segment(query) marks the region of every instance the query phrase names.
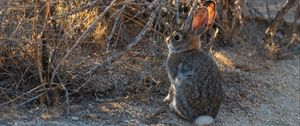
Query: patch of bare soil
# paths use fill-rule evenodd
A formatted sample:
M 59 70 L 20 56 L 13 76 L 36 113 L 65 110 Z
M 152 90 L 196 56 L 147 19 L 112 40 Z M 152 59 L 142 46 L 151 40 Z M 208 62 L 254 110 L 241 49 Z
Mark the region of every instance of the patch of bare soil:
M 295 126 L 299 125 L 300 114 L 300 92 L 299 88 L 300 78 L 299 68 L 300 64 L 299 55 L 295 55 L 292 59 L 284 60 L 277 62 L 267 62 L 259 64 L 256 64 L 248 69 L 232 69 L 224 73 L 228 73 L 226 76 L 229 86 L 226 91 L 227 95 L 234 99 L 233 102 L 229 99 L 230 100 L 225 101 L 224 105 L 219 114 L 217 121 L 217 125 L 237 125 L 235 126 L 244 125 L 258 125 L 262 126 L 269 125 L 288 125 Z M 249 61 L 243 61 L 246 62 L 251 62 L 251 58 Z

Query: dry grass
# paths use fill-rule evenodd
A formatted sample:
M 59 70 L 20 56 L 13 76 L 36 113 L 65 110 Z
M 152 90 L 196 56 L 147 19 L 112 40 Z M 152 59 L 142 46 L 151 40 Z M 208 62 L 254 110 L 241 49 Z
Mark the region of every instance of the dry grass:
M 225 55 L 221 52 L 218 52 L 214 53 L 214 56 L 216 60 L 225 66 L 231 68 L 235 68 L 236 66 L 234 62 L 227 56 Z
M 161 43 L 150 49 L 142 48 L 128 52 L 141 41 L 148 45 L 152 45 L 141 39 L 149 29 L 157 32 L 153 35 L 163 34 L 153 29 L 154 19 L 158 13 L 146 13 L 156 9 L 156 12 L 160 11 L 160 8 L 146 8 L 150 3 L 146 1 L 139 3 L 124 1 L 105 2 L 99 1 L 90 1 L 86 0 L 69 2 L 65 1 L 56 1 L 50 4 L 50 1 L 40 2 L 27 2 L 17 1 L 1 2 L 1 31 L 0 37 L 1 43 L 1 55 L 0 59 L 1 67 L 1 91 L 0 95 L 1 99 L 1 106 L 13 103 L 24 105 L 24 104 L 33 103 L 39 98 L 42 103 L 51 104 L 57 104 L 57 95 L 63 93 L 69 103 L 69 98 L 75 94 L 98 94 L 99 97 L 116 96 L 113 94 L 108 94 L 109 90 L 115 90 L 117 96 L 123 95 L 122 91 L 127 92 L 129 89 L 123 87 L 133 88 L 127 84 L 135 85 L 131 80 L 145 80 L 141 78 L 135 77 L 133 73 L 139 74 L 141 73 L 147 76 L 154 76 L 150 73 L 146 72 L 142 72 L 143 62 L 148 61 L 149 57 L 147 53 L 154 53 L 154 51 L 161 48 Z M 111 63 L 115 60 L 121 58 L 122 55 L 128 55 L 119 63 Z M 129 80 L 124 76 L 132 76 L 136 79 Z M 158 2 L 152 4 L 163 4 Z M 161 24 L 155 20 L 156 24 Z M 156 39 L 161 39 L 158 35 Z M 139 52 L 145 52 L 143 55 Z M 142 86 L 133 86 L 141 88 Z M 125 66 L 124 62 L 128 62 Z

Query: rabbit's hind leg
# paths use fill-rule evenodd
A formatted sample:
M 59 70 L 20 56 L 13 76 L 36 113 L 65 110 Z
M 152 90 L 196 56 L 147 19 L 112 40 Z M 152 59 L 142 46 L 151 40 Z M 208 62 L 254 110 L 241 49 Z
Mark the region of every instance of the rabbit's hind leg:
M 195 116 L 193 110 L 190 105 L 187 97 L 189 97 L 185 94 L 186 92 L 186 87 L 183 85 L 179 86 L 178 86 L 175 91 L 175 95 L 173 100 L 170 105 L 171 111 L 175 112 L 177 114 L 184 119 L 191 121 L 192 121 L 194 116 Z
M 176 98 L 177 102 L 177 108 L 179 112 L 180 110 L 180 114 L 179 115 L 183 118 L 187 120 L 191 120 L 189 121 L 193 120 L 194 114 L 193 109 L 192 109 L 190 104 L 188 102 L 187 98 L 181 95 L 182 96 L 179 96 Z

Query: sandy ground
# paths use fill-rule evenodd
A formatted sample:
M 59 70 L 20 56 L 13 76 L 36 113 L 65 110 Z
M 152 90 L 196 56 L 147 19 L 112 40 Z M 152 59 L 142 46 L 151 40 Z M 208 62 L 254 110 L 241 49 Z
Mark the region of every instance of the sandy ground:
M 231 107 L 225 106 L 220 113 L 218 123 L 221 125 L 233 125 L 237 126 L 244 125 L 258 125 L 262 126 L 271 125 L 281 125 L 298 126 L 300 123 L 299 118 L 300 120 L 300 89 L 299 91 L 300 77 L 299 68 L 300 64 L 299 55 L 291 59 L 277 62 L 271 65 L 270 69 L 266 70 L 261 70 L 250 72 L 240 72 L 238 73 L 245 77 L 245 81 L 241 83 L 246 85 L 250 84 L 248 89 L 241 89 L 245 91 L 245 95 L 242 91 L 239 96 L 246 98 L 240 101 L 243 111 L 236 110 L 234 107 L 232 111 L 226 110 Z
M 219 67 L 223 70 L 225 80 L 229 83 L 225 87 L 227 97 L 222 106 L 214 125 L 219 126 L 249 126 L 247 125 L 265 126 L 270 125 L 281 126 L 285 125 L 290 126 L 298 126 L 300 122 L 300 92 L 299 88 L 300 76 L 300 55 L 296 55 L 290 58 L 276 62 L 267 61 L 251 63 L 245 57 L 243 61 L 237 54 L 228 56 L 233 59 L 239 58 L 239 62 L 234 64 L 245 67 L 236 68 L 224 67 L 221 62 Z M 166 93 L 156 92 L 145 92 L 134 96 L 111 99 L 99 99 L 71 106 L 71 113 L 69 116 L 65 115 L 65 109 L 39 107 L 31 109 L 2 108 L 0 111 L 0 125 L 191 125 L 190 123 L 177 118 L 174 114 L 170 113 L 166 105 L 162 100 Z M 230 54 L 231 52 L 227 50 L 221 50 L 222 54 Z M 243 68 L 254 68 L 247 70 Z

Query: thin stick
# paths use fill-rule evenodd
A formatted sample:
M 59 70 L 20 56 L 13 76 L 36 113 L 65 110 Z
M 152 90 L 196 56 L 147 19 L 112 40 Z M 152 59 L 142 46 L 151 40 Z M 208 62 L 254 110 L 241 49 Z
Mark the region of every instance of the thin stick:
M 46 93 L 47 92 L 44 92 L 40 94 L 35 96 L 24 102 L 17 106 L 22 106 L 32 101 L 37 99 Z
M 91 8 L 97 5 L 97 4 L 99 0 L 95 0 L 90 3 L 86 5 L 75 9 L 70 11 L 70 12 L 63 14 L 64 15 L 54 16 L 50 17 L 50 19 L 56 20 L 57 19 L 61 19 L 66 17 L 70 15 L 74 15 L 73 14 L 81 12 L 86 9 Z
M 270 10 L 269 6 L 269 2 L 270 1 L 266 0 L 266 6 L 268 17 L 269 20 L 271 20 Z
M 286 0 L 285 4 L 284 5 L 281 9 L 282 10 L 278 11 L 276 17 L 272 20 L 270 25 L 265 32 L 262 45 L 265 50 L 265 56 L 270 59 L 274 59 L 272 60 L 278 59 L 281 52 L 281 51 L 278 46 L 278 45 L 275 44 L 274 39 L 275 34 L 278 26 L 279 25 L 281 20 L 283 19 L 286 14 L 292 7 L 296 5 L 297 0 Z
M 103 66 L 109 64 L 111 62 L 112 62 L 120 57 L 124 54 L 129 50 L 138 44 L 147 31 L 151 29 L 151 25 L 152 25 L 156 16 L 160 11 L 162 6 L 161 5 L 163 4 L 161 4 L 163 0 L 160 0 L 160 5 L 156 10 L 152 12 L 150 17 L 147 23 L 139 34 L 134 38 L 133 42 L 128 45 L 125 49 L 120 51 L 109 57 L 103 61 L 101 63 L 97 64 L 87 72 L 83 75 L 85 76 L 89 76 L 86 82 L 81 85 L 77 90 L 78 91 L 87 84 L 88 84 L 91 79 L 94 72 Z M 76 93 L 74 92 L 69 95 Z
M 105 15 L 116 2 L 118 0 L 113 0 L 109 6 L 105 8 L 105 10 L 97 17 L 96 18 L 93 23 L 89 26 L 77 40 L 73 46 L 68 50 L 67 49 L 67 53 L 61 60 L 57 65 L 53 71 L 50 82 L 50 84 L 52 84 L 54 80 L 54 78 L 57 72 L 60 68 L 60 67 L 66 60 L 73 51 L 82 40 L 86 38 L 89 33 L 96 27 L 98 23 Z
M 5 102 L 1 104 L 0 105 L 1 106 L 3 106 L 13 102 L 22 97 L 37 90 L 38 89 L 46 85 L 48 83 L 43 83 L 45 84 L 42 84 L 30 90 L 25 93 L 24 93 L 9 101 Z
M 62 87 L 65 92 L 65 97 L 66 101 L 65 102 L 67 106 L 67 115 L 71 114 L 70 113 L 70 103 L 69 92 L 65 85 L 62 81 L 62 80 L 58 75 L 58 78 L 60 82 L 61 87 Z
M 289 47 L 297 41 L 297 38 L 299 41 L 299 35 L 297 33 L 297 28 L 298 28 L 297 24 L 300 19 L 300 3 L 299 1 L 297 9 L 298 11 L 296 13 L 293 23 L 293 27 L 291 40 L 287 46 L 288 47 Z

